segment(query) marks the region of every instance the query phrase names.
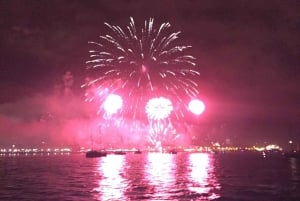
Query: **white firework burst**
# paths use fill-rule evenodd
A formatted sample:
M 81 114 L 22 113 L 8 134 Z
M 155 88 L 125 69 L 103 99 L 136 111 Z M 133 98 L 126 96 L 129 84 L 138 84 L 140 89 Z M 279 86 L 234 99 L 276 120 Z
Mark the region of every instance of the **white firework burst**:
M 149 100 L 146 106 L 146 112 L 148 116 L 149 119 L 154 120 L 161 120 L 167 118 L 170 114 L 173 109 L 173 107 L 171 102 L 169 99 L 162 97 L 158 97 L 160 98 L 154 98 Z

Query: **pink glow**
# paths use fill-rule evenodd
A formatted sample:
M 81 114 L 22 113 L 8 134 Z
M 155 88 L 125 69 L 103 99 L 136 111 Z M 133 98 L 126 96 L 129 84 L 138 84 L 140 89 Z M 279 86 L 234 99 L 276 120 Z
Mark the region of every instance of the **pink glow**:
M 105 100 L 104 105 L 104 107 L 105 111 L 110 114 L 114 114 L 117 113 L 118 110 L 122 108 L 123 102 L 121 96 L 114 94 L 110 94 L 110 96 L 109 94 Z
M 189 110 L 196 115 L 199 115 L 203 113 L 205 109 L 205 103 L 204 105 L 203 101 L 196 99 L 192 100 L 191 100 L 188 106 Z

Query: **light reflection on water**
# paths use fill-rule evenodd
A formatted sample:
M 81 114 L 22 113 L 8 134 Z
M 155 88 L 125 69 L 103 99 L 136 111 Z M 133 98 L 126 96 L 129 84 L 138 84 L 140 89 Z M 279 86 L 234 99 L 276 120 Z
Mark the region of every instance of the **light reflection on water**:
M 153 194 L 153 198 L 163 198 L 168 196 L 168 191 L 174 187 L 175 181 L 175 177 L 176 163 L 174 163 L 174 155 L 170 154 L 158 153 L 149 153 L 147 156 L 147 162 L 145 170 L 146 177 L 149 182 L 149 186 L 153 186 L 154 192 L 152 192 Z
M 125 158 L 123 156 L 119 155 L 109 155 L 111 156 L 101 158 L 101 160 L 99 160 L 97 165 L 97 169 L 102 177 L 99 180 L 99 187 L 95 188 L 94 187 L 94 191 L 99 192 L 99 195 L 98 200 L 103 200 L 103 201 L 115 199 L 113 200 L 121 200 L 124 196 L 124 189 L 125 191 L 127 185 L 126 180 L 123 176 L 122 174 L 122 170 L 124 167 L 124 162 Z
M 99 176 L 98 186 L 93 191 L 99 193 L 95 195 L 97 200 L 137 200 L 141 199 L 154 200 L 173 200 L 177 197 L 182 197 L 186 196 L 192 199 L 196 200 L 197 197 L 202 200 L 211 200 L 221 197 L 215 191 L 220 188 L 218 183 L 214 172 L 214 167 L 208 154 L 193 154 L 179 158 L 178 155 L 161 153 L 147 153 L 149 154 L 136 155 L 137 160 L 132 160 L 132 155 L 109 155 L 98 160 L 96 168 Z
M 292 181 L 291 184 L 291 188 L 295 190 L 295 191 L 299 191 L 299 189 L 297 189 L 299 185 L 300 181 L 299 174 L 300 176 L 299 165 L 299 160 L 298 160 L 295 158 L 291 158 L 289 159 L 290 165 L 290 180 Z
M 198 153 L 196 154 L 189 155 L 189 161 L 191 169 L 190 176 L 192 186 L 189 186 L 189 190 L 197 193 L 201 195 L 207 195 L 208 199 L 210 200 L 215 199 L 220 197 L 220 195 L 211 191 L 214 189 L 220 189 L 220 185 L 217 181 L 214 170 L 214 167 L 212 163 L 212 159 L 210 158 L 208 154 Z

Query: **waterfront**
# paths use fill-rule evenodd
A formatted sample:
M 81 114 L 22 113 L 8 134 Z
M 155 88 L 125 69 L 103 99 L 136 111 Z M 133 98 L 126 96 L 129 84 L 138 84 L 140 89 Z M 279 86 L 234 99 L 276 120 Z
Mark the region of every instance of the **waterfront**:
M 0 200 L 106 200 L 234 200 L 239 201 L 262 200 L 295 201 L 300 199 L 300 159 L 286 158 L 280 155 L 263 157 L 258 153 L 228 153 L 224 154 L 192 153 L 165 154 L 159 153 L 146 153 L 138 154 L 128 153 L 124 155 L 117 155 L 111 154 L 105 157 L 99 158 L 87 159 L 83 154 L 37 155 L 4 156 L 0 157 Z

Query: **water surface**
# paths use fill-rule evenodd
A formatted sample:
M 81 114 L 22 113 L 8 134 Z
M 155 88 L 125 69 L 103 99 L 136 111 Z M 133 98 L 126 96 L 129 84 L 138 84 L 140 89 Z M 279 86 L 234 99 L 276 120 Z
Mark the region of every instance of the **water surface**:
M 300 161 L 296 159 L 290 159 L 279 156 L 263 157 L 258 154 L 218 154 L 196 153 L 185 153 L 171 154 L 153 153 L 133 154 L 129 153 L 125 155 L 110 155 L 100 158 L 86 158 L 81 154 L 60 155 L 10 156 L 0 156 L 0 200 L 72 200 L 76 201 L 87 200 L 201 200 L 265 201 L 300 201 Z

